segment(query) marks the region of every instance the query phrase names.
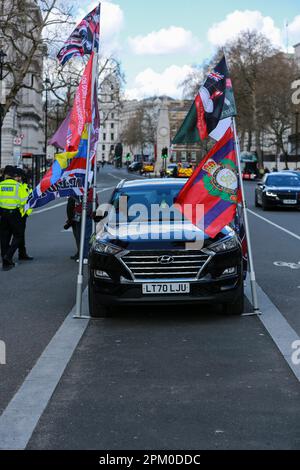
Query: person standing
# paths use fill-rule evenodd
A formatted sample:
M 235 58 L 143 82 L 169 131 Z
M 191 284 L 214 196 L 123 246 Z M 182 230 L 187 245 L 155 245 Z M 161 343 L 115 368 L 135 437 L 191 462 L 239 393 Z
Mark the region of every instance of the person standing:
M 0 212 L 1 216 L 0 227 L 0 233 L 1 253 L 3 266 L 3 270 L 11 270 L 14 266 L 13 257 L 16 251 L 22 242 L 23 232 L 23 225 L 22 216 L 20 210 L 24 210 L 24 207 L 27 201 L 28 196 L 27 192 L 23 186 L 15 180 L 15 168 L 12 166 L 7 166 L 4 170 L 4 179 L 0 184 Z
M 67 208 L 67 220 L 64 226 L 64 229 L 67 230 L 70 228 L 72 228 L 73 235 L 75 240 L 77 250 L 75 255 L 69 257 L 73 260 L 77 260 L 79 258 L 80 242 L 80 232 L 81 218 L 81 214 L 75 213 L 75 207 L 78 202 L 79 204 L 79 198 L 78 198 L 74 196 L 70 196 L 68 199 Z
M 22 223 L 23 233 L 21 241 L 19 247 L 19 260 L 24 261 L 32 261 L 34 258 L 28 255 L 27 252 L 25 242 L 25 235 L 27 219 L 32 212 L 32 209 L 27 209 L 29 210 L 25 211 L 21 207 L 20 210 L 22 217 Z M 28 198 L 31 192 L 31 191 L 26 181 L 25 174 L 25 172 L 21 169 L 16 167 L 15 172 L 15 180 L 22 185 L 22 186 L 24 190 L 27 194 L 27 198 Z

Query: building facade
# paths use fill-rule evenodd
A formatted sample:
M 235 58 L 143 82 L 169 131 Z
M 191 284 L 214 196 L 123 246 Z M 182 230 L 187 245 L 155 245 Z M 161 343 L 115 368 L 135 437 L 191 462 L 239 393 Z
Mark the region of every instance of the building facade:
M 108 75 L 104 80 L 101 86 L 99 99 L 100 119 L 100 128 L 99 141 L 97 151 L 97 160 L 100 161 L 113 162 L 115 155 L 115 148 L 119 141 L 120 135 L 120 87 L 118 79 L 112 75 Z
M 1 166 L 3 167 L 8 164 L 18 165 L 22 154 L 28 154 L 39 155 L 44 152 L 44 138 L 43 87 L 42 75 L 43 73 L 43 54 L 40 49 L 34 56 L 30 66 L 30 70 L 27 74 L 23 83 L 26 87 L 21 88 L 7 114 L 5 115 L 2 126 L 2 151 Z M 32 17 L 37 22 L 41 20 L 41 14 L 36 2 L 33 0 L 26 0 L 26 8 L 30 9 L 32 15 L 24 15 L 24 21 L 32 21 Z M 4 69 L 2 85 L 1 102 L 3 105 L 12 84 L 12 80 L 6 70 L 4 62 Z M 14 65 L 14 50 L 11 48 L 6 48 L 2 39 L 1 47 L 6 54 L 5 62 Z M 5 0 L 2 4 L 1 19 L 5 18 Z M 23 36 L 22 41 L 27 41 Z M 24 51 L 26 48 L 23 44 Z

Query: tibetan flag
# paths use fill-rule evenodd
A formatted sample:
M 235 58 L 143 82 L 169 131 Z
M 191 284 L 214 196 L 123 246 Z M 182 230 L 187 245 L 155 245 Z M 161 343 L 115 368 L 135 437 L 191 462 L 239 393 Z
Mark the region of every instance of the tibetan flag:
M 78 196 L 82 196 L 84 192 L 84 185 L 86 170 L 86 163 L 88 144 L 88 134 L 86 128 L 82 135 L 79 147 L 77 152 L 71 153 L 66 152 L 56 155 L 56 158 L 52 166 L 37 186 L 32 192 L 27 202 L 26 209 L 42 207 L 57 198 L 68 197 L 73 195 Z
M 68 127 L 65 148 L 66 152 L 72 152 L 77 151 L 81 136 L 87 123 L 92 123 L 92 105 L 91 101 L 92 81 L 92 73 L 94 52 L 93 52 L 86 67 L 77 90 L 75 96 L 73 107 L 71 111 Z
M 232 87 L 225 58 L 224 56 L 217 66 L 209 73 L 206 81 L 199 91 L 190 110 L 172 142 L 174 144 L 194 144 L 210 136 L 216 140 L 220 140 L 231 125 L 231 117 L 236 115 L 236 110 Z
M 94 49 L 98 52 L 99 48 L 100 19 L 100 3 L 96 8 L 89 13 L 76 27 L 59 52 L 57 56 L 59 62 L 62 66 L 66 64 L 68 60 L 75 56 L 82 56 L 87 54 L 91 54 Z
M 176 200 L 176 204 L 180 205 L 182 213 L 186 215 L 185 206 L 187 204 L 193 206 L 192 224 L 202 226 L 204 231 L 209 237 L 214 238 L 227 225 L 234 220 L 237 209 L 237 205 L 240 199 L 240 195 L 236 153 L 233 133 L 230 127 L 220 141 L 215 145 L 204 159 L 178 195 Z M 195 210 L 198 204 L 204 206 L 204 218 L 197 221 L 197 214 L 203 213 Z

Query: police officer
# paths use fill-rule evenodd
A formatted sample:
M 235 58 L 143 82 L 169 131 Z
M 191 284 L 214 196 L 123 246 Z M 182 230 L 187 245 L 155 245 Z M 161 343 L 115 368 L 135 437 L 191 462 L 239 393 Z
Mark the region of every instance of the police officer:
M 24 209 L 28 196 L 26 191 L 23 186 L 14 179 L 15 175 L 15 168 L 11 166 L 7 166 L 4 170 L 4 180 L 0 184 L 0 211 L 1 215 L 0 228 L 1 253 L 4 270 L 8 270 L 14 267 L 13 258 L 15 252 L 18 248 L 22 240 L 23 232 L 23 224 L 20 209 Z
M 22 216 L 23 230 L 23 234 L 21 242 L 19 246 L 19 260 L 26 261 L 31 261 L 35 258 L 29 256 L 27 253 L 25 243 L 25 238 L 26 224 L 28 216 L 32 213 L 32 209 L 27 209 L 25 212 L 24 208 L 20 208 L 20 211 Z M 31 192 L 31 190 L 26 181 L 26 176 L 24 171 L 20 168 L 15 168 L 15 180 L 22 185 L 22 186 L 24 190 L 27 194 L 27 199 Z

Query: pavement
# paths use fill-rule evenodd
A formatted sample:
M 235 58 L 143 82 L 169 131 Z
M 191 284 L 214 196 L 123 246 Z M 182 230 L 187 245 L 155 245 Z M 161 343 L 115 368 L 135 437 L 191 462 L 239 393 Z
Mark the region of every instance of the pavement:
M 55 449 L 245 449 L 300 449 L 299 364 L 292 370 L 289 364 L 293 352 L 291 338 L 298 339 L 300 334 L 299 302 L 300 298 L 300 269 L 296 269 L 300 256 L 300 212 L 279 210 L 266 212 L 254 207 L 254 183 L 245 183 L 256 272 L 264 308 L 268 308 L 265 324 L 256 316 L 226 317 L 216 308 L 165 309 L 119 309 L 111 318 L 96 320 L 74 320 L 72 314 L 75 298 L 77 264 L 69 259 L 75 249 L 72 233 L 63 231 L 66 208 L 62 200 L 30 217 L 27 231 L 28 251 L 36 259 L 30 263 L 21 263 L 11 272 L 0 272 L 1 313 L 0 318 L 0 339 L 6 342 L 7 365 L 0 365 L 0 442 L 0 448 Z M 107 201 L 116 183 L 125 177 L 132 179 L 139 177 L 107 166 L 100 174 L 98 184 L 101 202 Z M 251 305 L 246 301 L 245 312 L 251 311 Z M 83 308 L 87 311 L 86 295 Z

